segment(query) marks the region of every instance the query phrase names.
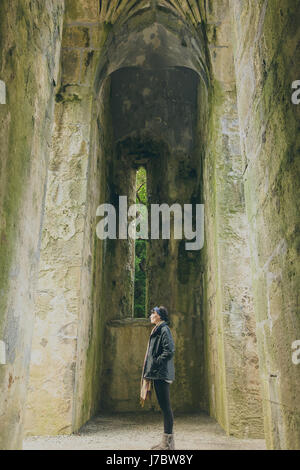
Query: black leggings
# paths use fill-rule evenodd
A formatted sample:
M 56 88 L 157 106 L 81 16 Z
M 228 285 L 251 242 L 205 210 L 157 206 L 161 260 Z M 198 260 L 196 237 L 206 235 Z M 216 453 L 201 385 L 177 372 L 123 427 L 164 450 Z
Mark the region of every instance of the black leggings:
M 172 434 L 173 430 L 173 413 L 171 407 L 169 389 L 171 385 L 163 380 L 154 380 L 154 386 L 158 402 L 163 413 L 164 417 L 164 432 L 167 434 Z

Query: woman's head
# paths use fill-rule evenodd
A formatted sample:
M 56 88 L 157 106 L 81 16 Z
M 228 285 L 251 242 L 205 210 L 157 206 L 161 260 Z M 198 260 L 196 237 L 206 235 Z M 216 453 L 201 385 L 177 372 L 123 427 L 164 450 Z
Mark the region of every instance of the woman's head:
M 151 318 L 151 323 L 155 323 L 155 324 L 161 321 L 169 322 L 168 321 L 168 313 L 167 309 L 163 306 L 159 306 L 161 307 L 154 307 L 151 311 L 150 320 Z

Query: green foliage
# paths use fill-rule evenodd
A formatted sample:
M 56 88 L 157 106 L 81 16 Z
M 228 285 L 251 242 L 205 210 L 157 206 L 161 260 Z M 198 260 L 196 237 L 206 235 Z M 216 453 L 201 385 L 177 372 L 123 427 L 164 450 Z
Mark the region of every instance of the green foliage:
M 135 274 L 134 297 L 134 317 L 145 317 L 146 309 L 146 261 L 147 241 L 142 239 L 137 239 L 135 243 Z M 144 167 L 140 167 L 137 172 L 136 185 L 137 190 L 136 199 L 136 204 L 147 204 L 147 200 L 146 171 Z
M 146 170 L 144 167 L 140 167 L 137 172 L 136 183 L 136 190 L 137 188 L 136 195 L 136 203 L 139 204 L 147 204 L 147 179 Z

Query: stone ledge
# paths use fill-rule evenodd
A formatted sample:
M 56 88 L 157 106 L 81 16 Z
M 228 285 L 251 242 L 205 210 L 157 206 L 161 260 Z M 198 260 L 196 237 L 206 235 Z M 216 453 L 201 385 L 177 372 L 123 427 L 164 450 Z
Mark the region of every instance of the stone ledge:
M 141 327 L 141 326 L 150 327 L 152 326 L 149 320 L 150 319 L 139 318 L 135 318 L 129 317 L 129 318 L 110 320 L 107 324 L 108 327 L 124 327 L 128 326 Z

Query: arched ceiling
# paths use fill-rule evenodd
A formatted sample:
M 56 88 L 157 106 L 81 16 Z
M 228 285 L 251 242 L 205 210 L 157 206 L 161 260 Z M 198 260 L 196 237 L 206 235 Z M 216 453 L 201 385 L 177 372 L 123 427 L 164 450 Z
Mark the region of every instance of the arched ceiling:
M 167 10 L 171 13 L 185 20 L 189 20 L 192 24 L 196 25 L 202 22 L 205 17 L 205 6 L 206 0 L 99 0 L 100 21 L 109 22 L 113 24 L 119 21 L 124 22 L 134 15 L 146 10 L 155 9 L 160 9 Z

